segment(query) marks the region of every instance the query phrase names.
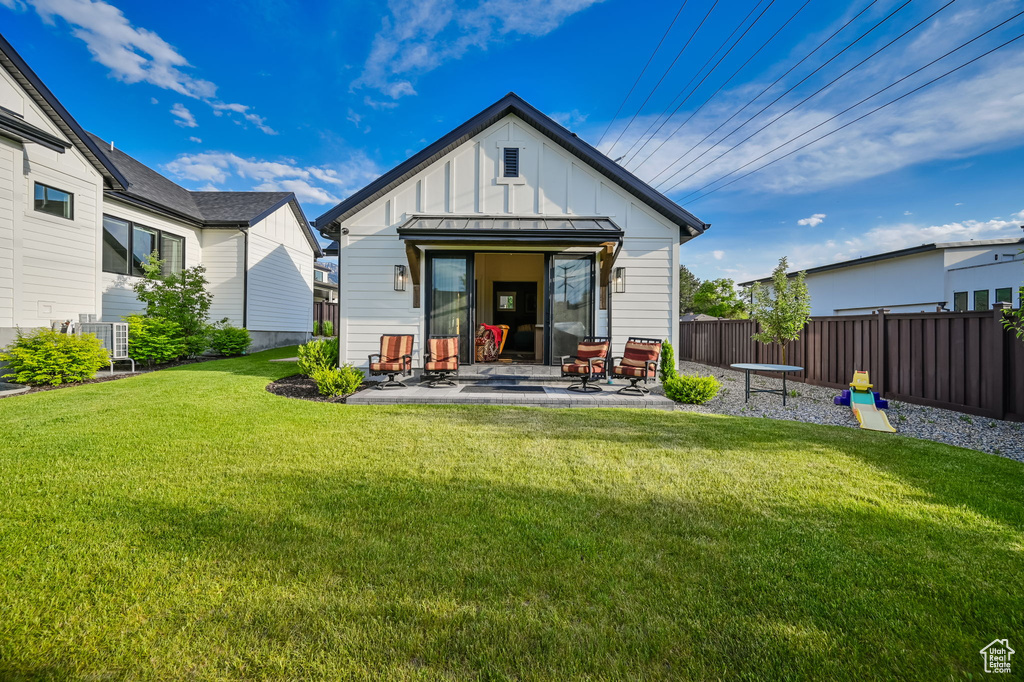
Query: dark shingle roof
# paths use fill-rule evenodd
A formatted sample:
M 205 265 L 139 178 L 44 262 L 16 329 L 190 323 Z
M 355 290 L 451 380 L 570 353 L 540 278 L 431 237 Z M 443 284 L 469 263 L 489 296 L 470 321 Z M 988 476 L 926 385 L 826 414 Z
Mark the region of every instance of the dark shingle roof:
M 709 226 L 596 149 L 513 93 L 509 93 L 503 98 L 352 195 L 314 221 L 315 225 L 327 239 L 335 239 L 341 221 L 350 216 L 467 140 L 509 114 L 514 114 L 619 186 L 625 189 L 680 227 L 680 231 L 691 237 L 701 235 Z
M 236 222 L 242 220 L 254 222 L 278 208 L 294 196 L 289 192 L 245 192 L 223 191 L 209 191 L 205 192 L 191 192 L 192 196 L 205 222 Z

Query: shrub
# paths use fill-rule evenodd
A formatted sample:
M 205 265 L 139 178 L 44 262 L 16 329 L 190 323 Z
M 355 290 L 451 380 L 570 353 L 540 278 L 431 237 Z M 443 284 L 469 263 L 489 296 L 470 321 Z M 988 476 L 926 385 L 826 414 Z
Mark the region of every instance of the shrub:
M 313 323 L 313 336 L 321 336 L 321 322 L 316 320 Z
M 721 388 L 721 383 L 713 376 L 703 377 L 680 375 L 668 379 L 663 383 L 665 395 L 676 402 L 687 404 L 703 404 L 714 398 Z
M 322 325 L 323 335 L 326 336 L 334 336 L 334 326 L 333 322 L 329 320 L 325 320 Z
M 129 356 L 134 360 L 148 363 L 149 365 L 167 363 L 186 355 L 186 345 L 181 333 L 180 326 L 175 322 L 158 317 L 147 317 L 139 315 L 133 315 L 123 318 L 129 325 Z
M 0 361 L 7 362 L 6 373 L 0 376 L 22 383 L 34 385 L 58 385 L 83 381 L 93 378 L 98 370 L 109 362 L 109 354 L 96 336 L 91 334 L 71 335 L 46 329 L 39 329 L 23 335 L 19 329 L 15 342 L 0 352 Z
M 244 354 L 249 348 L 252 342 L 249 332 L 244 328 L 235 327 L 227 322 L 227 317 L 215 325 L 210 334 L 210 347 L 219 354 L 226 356 L 235 356 Z
M 670 342 L 664 341 L 662 345 L 662 350 L 660 362 L 659 377 L 663 383 L 672 378 L 678 376 L 673 346 Z
M 339 362 L 339 344 L 337 338 L 321 340 L 314 340 L 299 346 L 298 351 L 298 364 L 300 373 L 313 378 L 313 372 L 319 369 L 337 369 Z
M 311 377 L 315 382 L 321 395 L 331 397 L 348 395 L 354 393 L 362 383 L 365 374 L 360 370 L 348 364 L 342 367 L 326 368 L 319 367 L 313 370 Z
M 163 318 L 178 324 L 186 355 L 192 356 L 199 355 L 209 348 L 209 337 L 211 329 L 207 319 L 213 296 L 206 289 L 205 266 L 199 265 L 184 269 L 180 273 L 163 274 L 163 262 L 151 254 L 143 262 L 144 278 L 132 285 L 139 301 L 146 304 L 146 316 Z

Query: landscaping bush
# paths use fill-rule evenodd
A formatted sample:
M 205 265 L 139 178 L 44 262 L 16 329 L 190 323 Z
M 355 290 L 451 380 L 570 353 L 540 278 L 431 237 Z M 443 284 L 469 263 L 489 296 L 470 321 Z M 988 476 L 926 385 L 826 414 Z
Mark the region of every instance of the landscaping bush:
M 186 343 L 182 336 L 180 327 L 176 322 L 158 317 L 147 317 L 140 315 L 134 315 L 123 318 L 129 324 L 129 356 L 134 360 L 146 363 L 150 366 L 170 362 L 186 354 Z
M 664 383 L 668 380 L 678 375 L 673 346 L 670 342 L 664 341 L 662 345 L 662 350 L 660 362 L 659 375 L 660 380 Z
M 703 404 L 714 398 L 721 388 L 721 383 L 713 376 L 703 377 L 681 375 L 670 378 L 663 382 L 664 391 L 666 396 L 676 402 L 687 404 Z
M 16 341 L 0 353 L 0 361 L 7 362 L 6 372 L 0 376 L 21 383 L 36 385 L 57 385 L 84 381 L 93 378 L 98 370 L 109 363 L 109 354 L 96 336 L 91 334 L 71 335 L 47 329 L 39 329 L 23 335 L 19 329 Z
M 209 339 L 211 328 L 207 320 L 213 296 L 206 289 L 205 266 L 197 265 L 172 274 L 163 275 L 163 262 L 154 255 L 146 257 L 143 264 L 144 278 L 132 285 L 138 300 L 146 305 L 146 316 L 161 318 L 176 323 L 179 327 L 179 334 L 184 343 L 183 355 L 198 356 L 210 347 Z
M 321 321 L 313 321 L 313 336 L 321 336 Z
M 331 397 L 348 395 L 354 393 L 362 383 L 364 378 L 364 373 L 360 370 L 347 364 L 341 367 L 327 368 L 317 367 L 309 377 L 314 380 L 321 395 Z
M 253 341 L 247 329 L 236 327 L 227 322 L 227 317 L 214 326 L 210 335 L 210 347 L 219 354 L 226 356 L 236 356 L 245 354 Z
M 298 364 L 300 373 L 311 378 L 316 370 L 329 370 L 338 368 L 339 360 L 339 345 L 337 337 L 332 339 L 314 340 L 299 346 L 298 351 Z
M 322 331 L 324 336 L 334 336 L 334 326 L 333 322 L 329 320 L 324 320 L 322 326 Z

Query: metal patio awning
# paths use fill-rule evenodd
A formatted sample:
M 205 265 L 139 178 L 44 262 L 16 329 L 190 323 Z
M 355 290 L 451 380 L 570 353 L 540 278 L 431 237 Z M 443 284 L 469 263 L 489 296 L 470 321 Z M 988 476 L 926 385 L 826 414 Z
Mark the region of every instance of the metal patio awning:
M 515 244 L 534 244 L 597 245 L 621 242 L 624 232 L 607 217 L 554 218 L 480 217 L 416 216 L 397 228 L 398 234 L 403 240 L 420 243 Z

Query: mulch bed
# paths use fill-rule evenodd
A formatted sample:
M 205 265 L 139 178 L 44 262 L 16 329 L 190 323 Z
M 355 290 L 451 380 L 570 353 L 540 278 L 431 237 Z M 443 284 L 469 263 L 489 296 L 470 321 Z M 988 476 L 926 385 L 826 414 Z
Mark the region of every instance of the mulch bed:
M 271 393 L 283 397 L 307 400 L 319 402 L 345 403 L 348 396 L 330 397 L 323 396 L 318 392 L 315 382 L 310 378 L 304 375 L 296 374 L 268 384 L 266 390 Z M 368 387 L 365 383 L 358 388 L 356 392 Z
M 63 384 L 54 386 L 48 385 L 31 387 L 30 390 L 16 395 L 28 395 L 34 393 L 99 383 L 136 377 L 149 372 L 222 359 L 218 357 L 204 357 L 175 361 L 159 365 L 155 365 L 151 368 L 140 363 L 136 363 L 136 373 L 122 373 L 110 375 L 108 370 L 101 369 L 95 378 L 81 382 Z M 2 396 L 6 398 L 15 396 Z

